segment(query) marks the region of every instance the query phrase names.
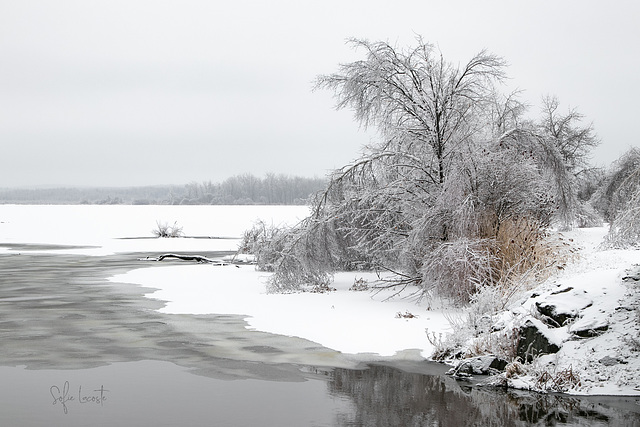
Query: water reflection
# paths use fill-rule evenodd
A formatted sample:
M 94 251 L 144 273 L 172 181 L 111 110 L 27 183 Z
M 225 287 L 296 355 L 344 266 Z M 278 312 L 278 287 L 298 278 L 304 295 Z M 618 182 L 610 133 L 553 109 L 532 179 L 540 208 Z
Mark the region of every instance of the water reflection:
M 243 378 L 257 378 L 274 380 L 299 381 L 305 380 L 292 364 L 307 363 L 346 367 L 354 365 L 336 352 L 321 348 L 311 341 L 248 330 L 242 316 L 228 315 L 171 315 L 158 312 L 164 303 L 143 297 L 149 290 L 138 286 L 108 282 L 109 276 L 135 268 L 149 268 L 149 263 L 136 261 L 142 254 L 122 254 L 100 257 L 76 256 L 24 252 L 19 255 L 0 255 L 0 339 L 2 346 L 0 366 L 24 365 L 31 369 L 83 369 L 139 360 L 160 360 L 199 370 L 206 375 L 224 379 Z M 204 254 L 214 257 L 222 254 Z
M 349 397 L 355 406 L 353 412 L 336 414 L 335 425 L 346 426 L 527 426 L 533 425 L 548 426 L 560 425 L 567 426 L 640 426 L 640 407 L 634 398 L 617 398 L 617 407 L 593 399 L 490 389 L 462 384 L 446 376 L 409 373 L 387 366 L 372 366 L 366 370 L 335 369 L 332 373 L 328 386 L 330 394 Z
M 66 382 L 76 389 L 85 383 L 93 391 L 103 384 L 109 388 L 109 405 L 99 407 L 105 423 L 95 424 L 95 420 L 75 418 L 76 424 L 65 418 L 66 425 L 130 425 L 129 411 L 139 425 L 254 425 L 377 426 L 435 426 L 605 425 L 640 426 L 636 399 L 590 399 L 489 390 L 458 383 L 442 374 L 445 368 L 434 364 L 375 366 L 365 369 L 345 369 L 356 365 L 350 358 L 305 340 L 248 330 L 241 316 L 214 315 L 200 316 L 163 314 L 156 311 L 163 303 L 144 298 L 141 287 L 106 282 L 106 277 L 142 265 L 135 261 L 139 254 L 90 257 L 26 253 L 0 255 L 0 384 L 0 425 L 25 425 L 24 414 L 34 416 L 32 425 L 42 425 L 50 416 L 61 417 L 60 407 L 52 407 L 50 390 L 54 384 L 63 396 Z M 152 408 L 172 409 L 169 416 Z M 326 367 L 317 370 L 300 367 L 309 365 Z M 208 397 L 216 396 L 216 407 Z M 28 370 L 7 367 L 26 366 Z M 53 415 L 41 409 L 56 410 Z

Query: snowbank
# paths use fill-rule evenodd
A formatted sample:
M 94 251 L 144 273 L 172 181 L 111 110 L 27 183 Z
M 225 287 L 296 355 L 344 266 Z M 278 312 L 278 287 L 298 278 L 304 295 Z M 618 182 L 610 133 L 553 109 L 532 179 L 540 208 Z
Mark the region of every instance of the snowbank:
M 532 291 L 519 303 L 497 316 L 494 327 L 506 330 L 518 329 L 532 315 L 545 319 L 547 324 L 558 326 L 548 315 L 562 322 L 560 327 L 543 328 L 561 348 L 557 353 L 541 356 L 534 363 L 532 369 L 534 373 L 548 373 L 543 378 L 554 380 L 560 376 L 572 375 L 573 384 L 566 383 L 568 393 L 591 395 L 640 395 L 640 300 L 640 283 L 622 279 L 640 265 L 640 250 L 601 250 L 599 246 L 608 230 L 604 228 L 578 229 L 564 234 L 564 239 L 579 248 L 579 258 L 569 265 L 559 274 Z M 544 391 L 549 384 L 540 382 L 540 376 L 530 375 L 515 375 L 507 380 L 509 387 Z
M 146 296 L 167 302 L 161 312 L 177 314 L 233 314 L 245 316 L 250 328 L 271 333 L 304 338 L 341 352 L 351 354 L 360 354 L 362 358 L 371 360 L 381 357 L 412 358 L 428 358 L 433 350 L 424 330 L 445 332 L 450 329 L 444 310 L 427 310 L 426 303 L 418 304 L 413 300 L 398 296 L 389 300 L 395 291 L 389 290 L 378 292 L 349 290 L 356 279 L 376 280 L 372 273 L 339 273 L 332 285 L 336 291 L 320 294 L 312 293 L 270 294 L 265 293 L 266 274 L 255 271 L 254 266 L 231 266 L 185 265 L 141 269 L 115 276 L 110 280 L 136 284 L 159 289 Z M 416 316 L 410 318 L 399 316 L 408 312 Z

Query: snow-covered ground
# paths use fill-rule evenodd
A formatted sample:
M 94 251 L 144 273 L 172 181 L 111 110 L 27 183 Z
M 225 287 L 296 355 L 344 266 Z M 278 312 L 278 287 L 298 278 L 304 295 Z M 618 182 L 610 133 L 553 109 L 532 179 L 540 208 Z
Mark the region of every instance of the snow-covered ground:
M 136 270 L 113 277 L 114 281 L 137 284 L 159 289 L 146 296 L 168 302 L 161 312 L 174 313 L 208 314 L 212 313 L 245 315 L 250 328 L 266 332 L 304 338 L 332 349 L 368 360 L 392 356 L 399 358 L 428 358 L 433 349 L 425 333 L 425 329 L 443 332 L 449 331 L 449 324 L 443 310 L 426 310 L 426 303 L 418 304 L 414 301 L 398 296 L 389 300 L 394 292 L 390 290 L 379 292 L 349 290 L 356 279 L 375 280 L 373 273 L 338 273 L 332 286 L 336 291 L 321 294 L 311 293 L 267 294 L 264 287 L 267 274 L 256 271 L 253 266 L 230 266 L 188 265 Z M 417 317 L 400 317 L 408 312 Z
M 309 214 L 309 208 L 305 206 L 166 206 L 146 205 L 142 206 L 108 205 L 0 205 L 0 243 L 19 243 L 75 246 L 55 252 L 98 256 L 126 252 L 235 251 L 242 234 L 259 219 L 268 224 L 295 224 Z M 170 225 L 177 224 L 188 238 L 172 239 L 154 239 L 152 231 L 157 228 L 157 223 Z
M 555 306 L 555 311 L 577 316 L 563 327 L 545 329 L 550 341 L 558 344 L 562 347 L 556 354 L 541 356 L 534 363 L 536 372 L 548 372 L 552 378 L 560 373 L 571 373 L 579 382 L 568 388 L 567 392 L 577 394 L 608 395 L 640 395 L 640 299 L 640 282 L 622 279 L 633 271 L 640 272 L 640 250 L 604 250 L 600 246 L 607 232 L 605 226 L 600 228 L 576 229 L 562 234 L 565 241 L 577 248 L 577 258 L 570 263 L 557 275 L 527 294 L 521 301 L 500 315 L 502 326 L 507 329 L 518 327 L 528 318 L 540 316 L 535 304 Z M 530 376 L 509 379 L 510 386 L 528 389 L 544 389 L 545 385 Z M 576 336 L 575 331 L 589 331 L 590 337 Z
M 444 335 L 451 330 L 448 319 L 456 318 L 459 312 L 404 298 L 407 294 L 393 297 L 393 291 L 387 290 L 378 293 L 348 290 L 357 279 L 373 280 L 370 274 L 342 273 L 337 275 L 333 284 L 337 291 L 326 293 L 266 294 L 265 289 L 266 273 L 257 272 L 252 266 L 221 266 L 185 264 L 159 264 L 151 268 L 142 268 L 112 277 L 113 281 L 142 285 L 155 289 L 147 297 L 166 301 L 162 312 L 202 314 L 207 313 L 244 315 L 250 329 L 304 338 L 361 359 L 372 360 L 383 357 L 406 358 L 428 358 L 434 349 L 424 330 Z M 561 351 L 554 355 L 540 357 L 536 362 L 541 369 L 557 372 L 570 367 L 580 378 L 580 385 L 568 391 L 586 394 L 640 394 L 640 351 L 633 347 L 633 339 L 638 339 L 638 292 L 633 292 L 632 286 L 640 286 L 621 282 L 626 270 L 640 262 L 640 250 L 599 250 L 598 246 L 606 232 L 605 228 L 575 229 L 564 234 L 564 239 L 579 248 L 578 257 L 557 275 L 526 296 L 537 294 L 536 298 L 525 298 L 501 315 L 504 325 L 512 327 L 532 312 L 534 303 L 570 286 L 572 291 L 552 295 L 569 310 L 580 305 L 580 315 L 573 325 L 552 329 L 549 335 L 563 345 Z M 206 206 L 0 206 L 0 243 L 60 244 L 92 247 L 58 250 L 54 252 L 96 255 L 131 252 L 232 251 L 236 249 L 240 235 L 258 219 L 275 224 L 293 224 L 307 215 L 306 207 Z M 122 239 L 136 237 L 150 237 L 157 221 L 180 224 L 187 236 L 231 237 L 231 239 Z M 608 331 L 591 338 L 571 338 L 570 328 L 579 322 L 608 326 Z M 512 379 L 512 386 L 533 387 L 532 378 Z M 397 317 L 408 312 L 415 317 Z

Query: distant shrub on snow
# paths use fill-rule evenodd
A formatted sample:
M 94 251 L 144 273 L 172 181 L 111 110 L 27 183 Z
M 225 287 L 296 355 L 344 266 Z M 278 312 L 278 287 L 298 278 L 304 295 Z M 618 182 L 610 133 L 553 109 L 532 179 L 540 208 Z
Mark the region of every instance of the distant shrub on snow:
M 156 228 L 152 232 L 154 236 L 161 238 L 175 238 L 183 236 L 183 228 L 176 223 L 175 221 L 173 225 L 169 225 L 168 223 L 161 223 L 157 221 L 156 224 Z

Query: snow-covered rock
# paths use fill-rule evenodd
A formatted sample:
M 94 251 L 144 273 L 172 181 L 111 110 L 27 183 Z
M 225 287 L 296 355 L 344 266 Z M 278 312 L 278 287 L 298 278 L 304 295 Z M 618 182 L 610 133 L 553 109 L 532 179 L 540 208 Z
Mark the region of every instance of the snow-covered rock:
M 535 356 L 546 354 L 557 353 L 560 349 L 562 342 L 557 339 L 550 331 L 548 326 L 544 324 L 539 320 L 529 316 L 518 330 L 519 340 L 517 346 L 517 355 L 521 360 L 525 360 L 531 362 Z
M 592 305 L 594 301 L 589 298 L 585 292 L 570 287 L 559 291 L 551 292 L 550 294 L 541 296 L 536 298 L 535 306 L 539 312 L 553 321 L 551 326 L 564 326 L 568 321 L 577 317 L 582 310 Z
M 460 374 L 471 375 L 491 375 L 503 370 L 507 366 L 508 362 L 505 360 L 496 356 L 490 355 L 480 356 L 463 360 L 458 365 L 447 372 L 447 374 L 455 376 L 460 376 Z
M 572 324 L 569 328 L 569 332 L 580 337 L 593 337 L 609 329 L 609 323 L 606 319 L 599 317 L 585 317 L 578 320 Z

